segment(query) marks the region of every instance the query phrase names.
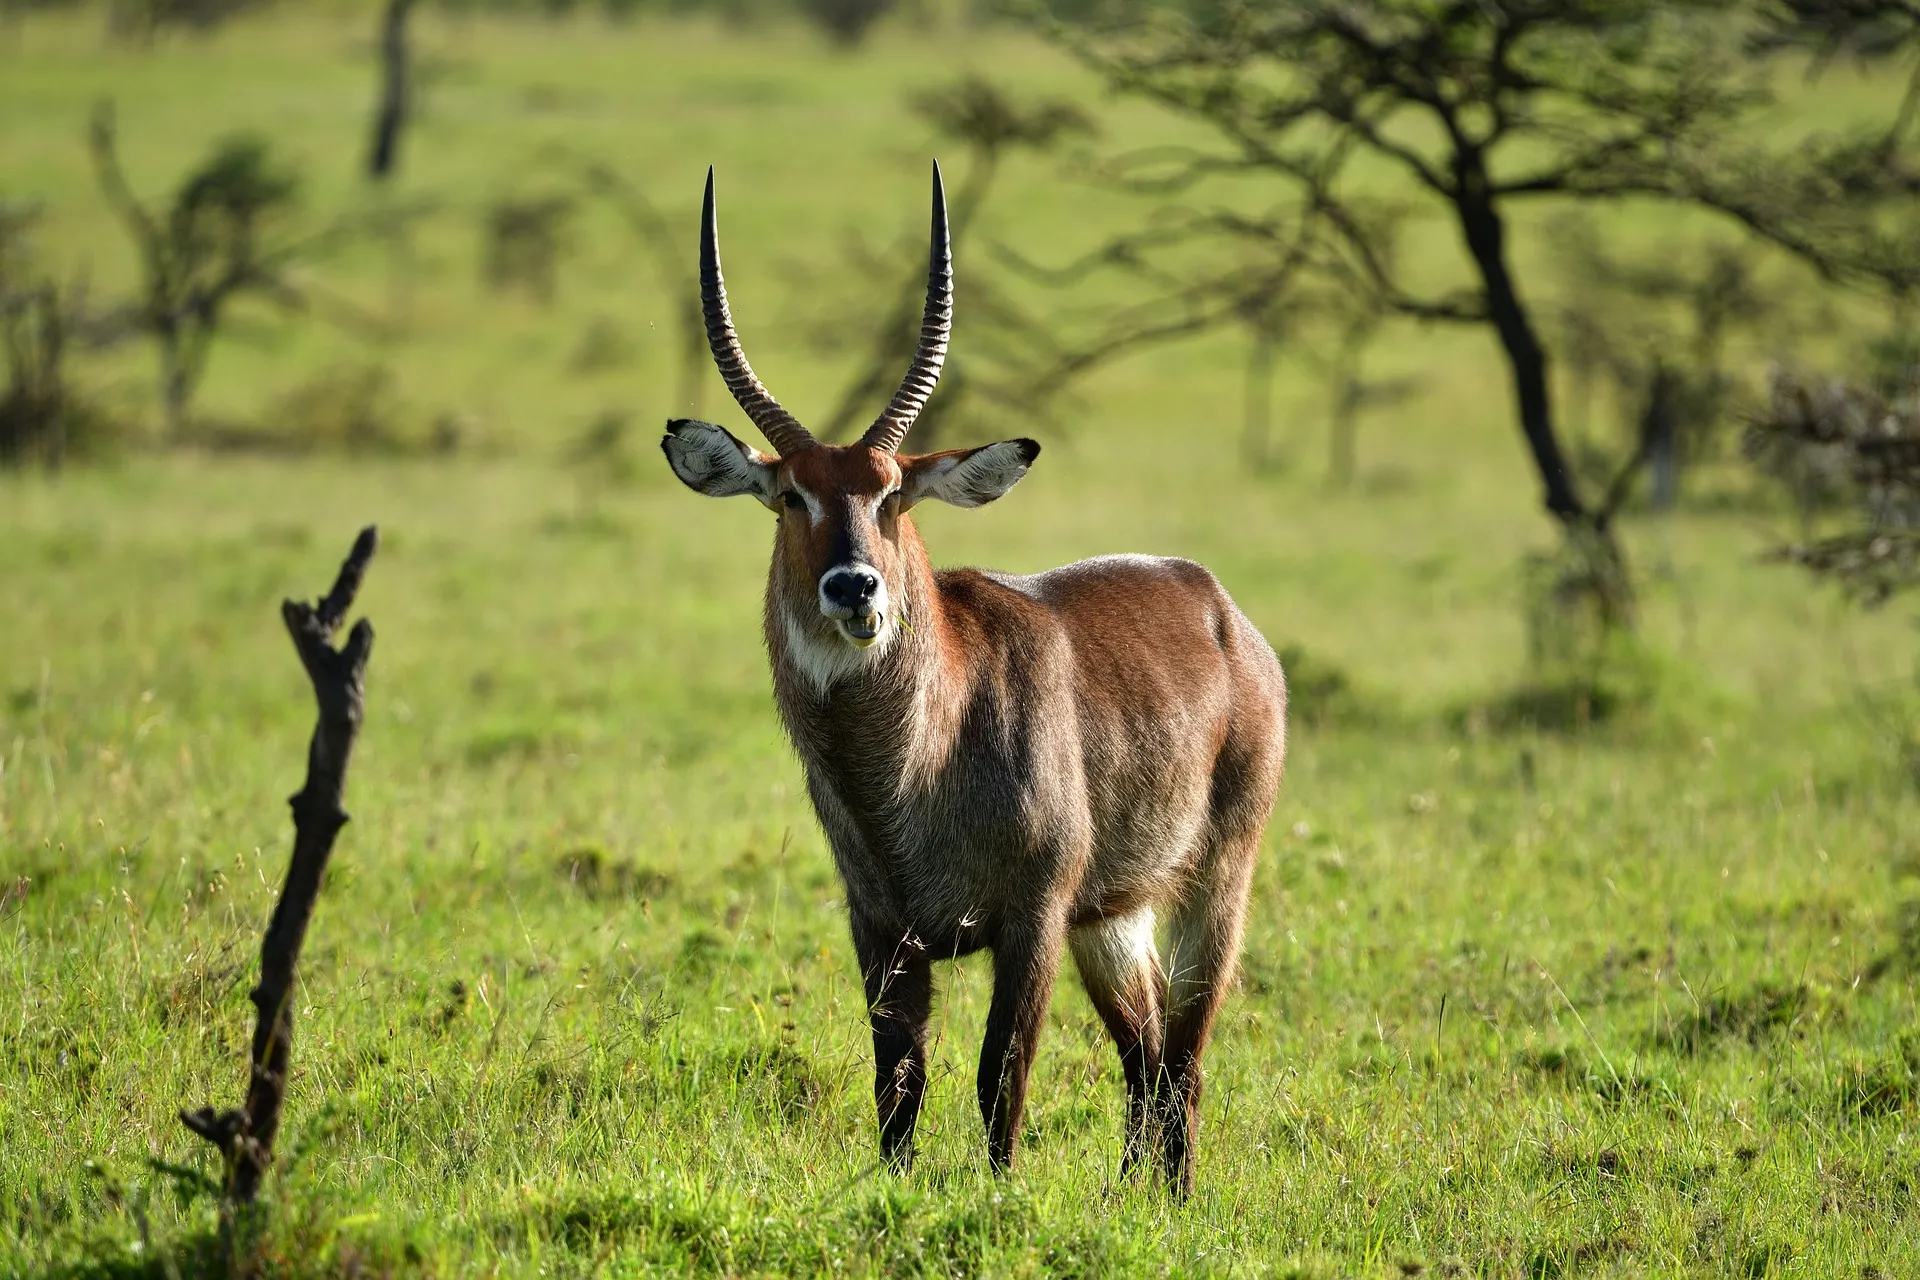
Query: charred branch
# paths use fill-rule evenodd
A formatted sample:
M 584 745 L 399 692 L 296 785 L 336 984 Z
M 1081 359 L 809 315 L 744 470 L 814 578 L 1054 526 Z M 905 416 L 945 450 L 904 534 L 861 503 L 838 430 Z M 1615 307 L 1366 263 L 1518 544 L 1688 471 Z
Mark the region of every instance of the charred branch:
M 262 943 L 260 981 L 249 996 L 258 1014 L 250 1052 L 247 1094 L 242 1107 L 217 1111 L 211 1106 L 181 1112 L 182 1123 L 218 1149 L 225 1164 L 225 1188 L 230 1203 L 252 1202 L 271 1163 L 287 1087 L 293 1028 L 293 996 L 299 957 L 337 834 L 349 819 L 341 804 L 352 750 L 364 715 L 364 675 L 373 640 L 373 627 L 364 617 L 353 626 L 343 647 L 336 649 L 332 642 L 354 600 L 377 545 L 376 529 L 362 530 L 328 594 L 316 603 L 284 601 L 281 614 L 313 689 L 319 712 L 311 739 L 304 785 L 290 800 L 295 836 L 288 872 Z

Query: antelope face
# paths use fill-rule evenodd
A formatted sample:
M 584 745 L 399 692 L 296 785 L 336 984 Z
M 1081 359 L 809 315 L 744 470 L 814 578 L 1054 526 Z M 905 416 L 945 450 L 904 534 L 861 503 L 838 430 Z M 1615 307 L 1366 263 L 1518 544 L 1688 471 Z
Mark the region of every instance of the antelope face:
M 968 508 L 996 499 L 1022 477 L 1040 450 L 1036 442 L 1025 439 L 925 455 L 902 456 L 864 444 L 841 447 L 814 444 L 780 458 L 753 449 L 716 424 L 683 419 L 669 422 L 663 447 L 672 469 L 690 488 L 713 497 L 751 495 L 775 512 L 779 520 L 774 560 L 790 622 L 800 627 L 803 640 L 837 642 L 859 650 L 885 643 L 902 617 L 910 559 L 901 539 L 912 526 L 905 513 L 917 502 L 931 498 Z
M 904 597 L 904 566 L 899 545 L 903 468 L 895 456 L 863 446 L 845 449 L 811 449 L 792 456 L 776 477 L 775 497 L 781 504 L 776 556 L 786 580 L 798 589 L 791 594 L 796 604 L 810 593 L 822 618 L 843 641 L 860 649 L 883 641 Z
M 843 652 L 883 645 L 896 631 L 905 594 L 910 551 L 901 540 L 912 529 L 904 514 L 913 504 L 929 497 L 971 508 L 1000 496 L 1020 478 L 1040 451 L 1037 443 L 1025 439 L 925 455 L 899 457 L 896 452 L 934 389 L 946 354 L 952 311 L 951 249 L 940 172 L 935 165 L 928 291 L 919 348 L 898 392 L 856 445 L 822 445 L 768 393 L 748 364 L 730 316 L 720 268 L 712 171 L 708 176 L 703 210 L 700 275 L 705 326 L 718 369 L 737 402 L 777 451 L 770 455 L 748 446 L 718 425 L 691 419 L 670 420 L 662 446 L 674 471 L 689 487 L 711 496 L 753 495 L 780 517 L 775 564 L 789 626 L 803 645 L 835 644 Z M 817 612 L 801 617 L 809 600 Z

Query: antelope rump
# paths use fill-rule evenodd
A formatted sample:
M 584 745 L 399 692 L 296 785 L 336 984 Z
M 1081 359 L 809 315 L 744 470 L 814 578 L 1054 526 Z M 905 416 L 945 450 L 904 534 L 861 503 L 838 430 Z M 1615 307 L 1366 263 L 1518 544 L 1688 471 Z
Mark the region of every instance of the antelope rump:
M 709 344 L 729 391 L 776 452 L 762 453 L 711 422 L 671 420 L 662 447 L 678 478 L 701 494 L 755 497 L 778 517 L 763 614 L 776 701 L 842 878 L 873 1031 L 881 1153 L 905 1169 L 925 1088 L 933 961 L 990 949 L 995 979 L 976 1083 L 993 1167 L 1013 1165 L 1028 1079 L 1064 947 L 1072 950 L 1082 982 L 1119 1050 L 1129 1098 L 1125 1165 L 1155 1152 L 1176 1191 L 1191 1190 L 1203 1051 L 1233 974 L 1256 854 L 1282 778 L 1287 690 L 1275 653 L 1207 570 L 1191 561 L 1136 555 L 1103 556 L 1031 576 L 931 567 L 909 511 L 929 498 L 968 508 L 998 499 L 1028 471 L 1041 447 L 1026 438 L 914 456 L 898 450 L 937 383 L 953 318 L 951 252 L 940 173 L 936 164 L 928 290 L 919 350 L 896 395 L 856 444 L 818 443 L 754 376 L 731 321 L 720 266 L 711 169 L 702 212 L 701 287 Z M 1154 934 L 1166 928 L 1164 964 Z

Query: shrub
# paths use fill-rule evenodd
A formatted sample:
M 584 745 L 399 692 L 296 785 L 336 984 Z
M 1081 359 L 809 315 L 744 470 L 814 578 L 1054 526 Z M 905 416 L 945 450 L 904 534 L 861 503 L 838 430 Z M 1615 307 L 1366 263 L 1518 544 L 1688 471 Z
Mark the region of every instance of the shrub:
M 272 0 L 111 0 L 108 9 L 109 32 L 118 38 L 149 42 L 162 31 L 172 28 L 205 33 L 248 11 L 266 7 Z
M 1838 379 L 1811 385 L 1784 371 L 1775 373 L 1769 405 L 1750 422 L 1745 449 L 1755 467 L 1787 484 L 1810 521 L 1814 507 L 1839 503 L 1853 510 L 1850 526 L 1822 537 L 1809 536 L 1780 548 L 1776 554 L 1838 584 L 1850 595 L 1868 604 L 1882 604 L 1894 594 L 1920 583 L 1920 385 L 1910 383 L 1895 396 Z
M 4 351 L 5 379 L 0 385 L 0 466 L 42 465 L 52 469 L 73 458 L 100 451 L 115 433 L 108 415 L 85 399 L 71 381 L 67 361 L 72 344 L 88 326 L 83 290 L 62 288 L 42 272 L 27 237 L 40 212 L 34 208 L 0 205 L 0 351 Z
M 501 197 L 486 211 L 483 277 L 490 288 L 501 292 L 519 288 L 543 303 L 551 303 L 557 290 L 558 266 L 569 244 L 569 228 L 575 208 L 573 199 L 565 194 L 527 197 Z
M 801 8 L 805 15 L 835 43 L 848 47 L 859 45 L 877 21 L 893 8 L 893 0 L 801 0 Z

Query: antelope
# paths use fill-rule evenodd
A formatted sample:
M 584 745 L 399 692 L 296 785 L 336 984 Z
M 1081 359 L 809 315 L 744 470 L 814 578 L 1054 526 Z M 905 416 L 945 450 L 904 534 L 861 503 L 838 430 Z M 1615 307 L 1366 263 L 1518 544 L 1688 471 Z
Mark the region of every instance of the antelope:
M 720 266 L 712 169 L 703 204 L 699 275 L 708 343 L 727 388 L 775 452 L 765 454 L 709 421 L 671 419 L 662 446 L 674 473 L 697 493 L 754 497 L 778 517 L 762 615 L 775 699 L 841 878 L 871 1022 L 881 1157 L 898 1171 L 911 1167 L 914 1128 L 926 1089 L 933 960 L 991 950 L 994 979 L 976 1086 L 992 1168 L 1013 1166 L 1030 1073 L 1064 946 L 1119 1053 L 1129 1101 L 1123 1170 L 1156 1153 L 1176 1195 L 1191 1191 L 1204 1051 L 1234 971 L 1257 851 L 1283 776 L 1287 688 L 1273 650 L 1206 568 L 1186 560 L 1135 555 L 1103 556 L 1030 576 L 931 567 L 910 510 L 927 499 L 971 509 L 999 498 L 1025 474 L 1041 450 L 1030 438 L 911 456 L 898 451 L 934 389 L 949 345 L 953 263 L 943 188 L 936 163 L 927 294 L 918 351 L 895 396 L 856 444 L 818 442 L 754 375 L 731 318 Z M 1154 930 L 1164 914 L 1170 946 L 1162 967 Z

